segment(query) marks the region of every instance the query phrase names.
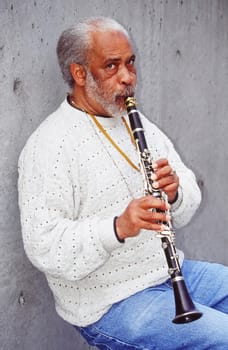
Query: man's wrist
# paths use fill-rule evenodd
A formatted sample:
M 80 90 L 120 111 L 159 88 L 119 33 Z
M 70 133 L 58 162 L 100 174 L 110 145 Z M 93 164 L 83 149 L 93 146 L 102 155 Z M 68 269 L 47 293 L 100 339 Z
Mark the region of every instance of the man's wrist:
M 173 204 L 177 201 L 178 197 L 178 189 L 176 193 L 176 194 L 173 200 L 170 201 L 169 199 L 168 203 L 172 205 Z

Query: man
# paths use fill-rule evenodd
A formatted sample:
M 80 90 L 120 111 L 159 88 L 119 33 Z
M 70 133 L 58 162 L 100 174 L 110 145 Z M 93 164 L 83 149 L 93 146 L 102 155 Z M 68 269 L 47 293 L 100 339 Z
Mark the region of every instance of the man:
M 160 239 L 155 234 L 166 229 L 163 223 L 172 220 L 164 211 L 170 209 L 173 224 L 178 228 L 190 221 L 200 202 L 200 193 L 193 174 L 181 161 L 169 139 L 154 125 L 141 115 L 147 138 L 154 160 L 154 187 L 162 189 L 167 195 L 169 204 L 152 196 L 144 196 L 142 175 L 138 167 L 138 158 L 127 122 L 122 116 L 126 114 L 125 97 L 134 95 L 136 82 L 135 54 L 127 32 L 120 24 L 110 18 L 90 18 L 63 32 L 58 42 L 57 53 L 64 80 L 69 84 L 71 91 L 58 109 L 44 121 L 29 139 L 20 157 L 19 168 L 19 198 L 24 246 L 28 257 L 37 268 L 44 272 L 55 299 L 56 309 L 59 315 L 77 328 L 90 344 L 102 349 L 226 349 L 228 342 L 228 300 L 227 295 L 228 275 L 227 268 L 220 265 L 184 260 L 183 253 L 179 251 L 179 260 L 191 294 L 198 309 L 203 312 L 203 317 L 196 321 L 181 326 L 171 323 L 174 313 L 174 300 L 165 258 Z

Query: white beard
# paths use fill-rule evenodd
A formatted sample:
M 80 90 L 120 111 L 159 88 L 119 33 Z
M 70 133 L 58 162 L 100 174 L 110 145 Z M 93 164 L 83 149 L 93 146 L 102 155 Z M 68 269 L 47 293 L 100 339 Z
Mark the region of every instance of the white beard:
M 100 87 L 99 84 L 94 78 L 89 70 L 87 68 L 86 73 L 87 71 L 86 82 L 87 82 L 86 87 L 86 92 L 89 97 L 96 100 L 108 114 L 109 116 L 116 117 L 122 117 L 126 112 L 126 108 L 118 106 L 117 102 L 116 104 L 116 99 L 119 94 L 110 93 L 108 90 L 105 90 Z M 135 91 L 134 87 L 126 87 L 124 94 L 124 95 L 129 96 L 133 96 L 135 92 Z

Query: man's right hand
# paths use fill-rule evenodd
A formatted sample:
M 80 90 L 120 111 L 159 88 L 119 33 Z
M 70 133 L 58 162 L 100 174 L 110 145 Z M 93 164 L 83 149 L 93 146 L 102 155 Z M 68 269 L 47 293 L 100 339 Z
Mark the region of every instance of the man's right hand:
M 163 212 L 165 211 L 170 208 L 169 204 L 162 200 L 149 195 L 141 198 L 132 200 L 127 207 L 123 213 L 117 218 L 116 223 L 116 229 L 118 237 L 122 240 L 128 237 L 133 237 L 138 235 L 141 229 L 151 230 L 158 231 L 164 231 L 166 228 L 163 222 L 170 222 L 170 216 Z M 152 209 L 157 209 L 162 212 L 157 212 Z

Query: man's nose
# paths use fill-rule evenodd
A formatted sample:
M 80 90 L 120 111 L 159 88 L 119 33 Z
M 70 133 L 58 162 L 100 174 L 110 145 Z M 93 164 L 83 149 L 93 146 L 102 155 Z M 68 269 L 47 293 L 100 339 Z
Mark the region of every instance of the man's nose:
M 119 80 L 120 84 L 129 85 L 133 84 L 135 80 L 135 74 L 133 72 L 129 71 L 129 70 L 126 66 L 122 66 L 119 70 Z

